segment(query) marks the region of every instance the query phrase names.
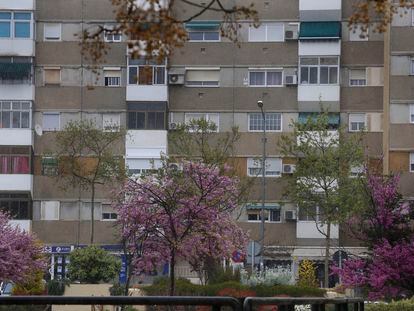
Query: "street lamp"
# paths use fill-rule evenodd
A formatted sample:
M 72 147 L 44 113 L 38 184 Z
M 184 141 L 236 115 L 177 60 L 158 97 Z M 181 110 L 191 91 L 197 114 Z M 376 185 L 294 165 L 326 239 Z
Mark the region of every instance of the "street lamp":
M 260 239 L 261 248 L 260 257 L 260 269 L 264 268 L 264 249 L 265 227 L 265 210 L 266 188 L 266 180 L 265 176 L 266 162 L 266 118 L 263 106 L 263 101 L 259 100 L 257 104 L 261 111 L 263 124 L 263 135 L 262 142 L 263 146 L 262 161 L 262 199 L 261 216 Z

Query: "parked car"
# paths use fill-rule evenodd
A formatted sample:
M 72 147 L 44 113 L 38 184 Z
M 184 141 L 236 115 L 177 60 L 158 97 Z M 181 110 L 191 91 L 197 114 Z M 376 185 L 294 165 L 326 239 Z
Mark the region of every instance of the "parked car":
M 0 296 L 11 296 L 13 287 L 13 283 L 9 282 L 0 282 Z

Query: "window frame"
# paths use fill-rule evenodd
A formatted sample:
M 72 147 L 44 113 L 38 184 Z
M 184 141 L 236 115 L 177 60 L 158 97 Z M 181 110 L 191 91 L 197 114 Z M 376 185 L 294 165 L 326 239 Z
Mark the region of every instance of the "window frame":
M 198 31 L 194 30 L 187 30 L 188 36 L 188 42 L 221 42 L 221 33 L 219 29 L 217 30 L 202 30 Z M 203 39 L 201 40 L 191 40 L 190 37 L 190 33 L 202 33 L 203 37 Z M 216 40 L 209 40 L 205 39 L 206 32 L 207 33 L 218 33 L 218 39 Z
M 283 166 L 283 162 L 281 157 L 266 157 L 266 162 L 265 177 L 268 178 L 278 178 L 282 177 Z M 247 168 L 247 176 L 250 177 L 262 177 L 262 169 L 261 167 L 262 163 L 262 159 L 251 158 L 247 158 L 246 164 Z M 278 171 L 272 171 L 267 169 L 273 164 L 270 164 L 271 159 L 272 160 L 277 160 L 278 164 L 280 164 L 280 170 Z M 251 169 L 255 169 L 259 171 L 258 174 L 251 174 Z M 279 174 L 268 174 L 268 172 L 275 172 L 279 172 Z M 252 161 L 254 164 L 253 166 L 249 166 Z M 277 164 L 275 163 L 274 163 L 275 166 Z
M 185 77 L 185 87 L 206 88 L 215 88 L 220 87 L 221 77 L 221 68 L 192 68 L 190 69 L 186 68 Z M 188 81 L 187 77 L 187 73 L 190 71 L 207 71 L 205 72 L 217 71 L 218 73 L 218 80 L 216 81 Z
M 285 23 L 279 22 L 264 22 L 257 28 L 253 25 L 249 25 L 248 38 L 248 42 L 285 42 Z M 273 24 L 282 25 L 282 40 L 269 40 L 268 29 L 269 25 Z M 252 40 L 251 35 L 251 31 L 252 27 L 256 28 L 254 29 L 258 29 L 261 27 L 266 27 L 265 30 L 265 40 Z
M 409 111 L 410 109 L 409 119 L 409 123 L 414 124 L 414 104 L 410 104 Z
M 349 87 L 364 87 L 368 86 L 367 72 L 367 68 L 362 68 L 364 69 L 350 69 L 349 72 Z M 351 79 L 351 72 L 354 70 L 364 70 L 365 72 L 365 79 Z M 352 84 L 351 80 L 352 81 L 364 81 L 364 84 Z
M 62 68 L 60 67 L 43 67 L 43 84 L 46 86 L 51 86 L 55 85 L 56 86 L 61 85 L 62 79 Z M 46 71 L 48 70 L 59 70 L 59 81 L 54 83 L 46 82 Z
M 414 173 L 414 152 L 410 152 L 409 159 L 409 172 Z
M 367 131 L 367 114 L 363 113 L 349 113 L 348 118 L 348 131 L 350 132 L 354 132 Z M 362 130 L 358 125 L 358 129 L 354 130 L 352 128 L 352 123 L 361 124 L 361 122 L 353 122 L 351 119 L 352 116 L 357 116 L 355 115 L 359 115 L 359 116 L 363 115 L 364 117 L 364 126 Z
M 43 40 L 46 41 L 54 42 L 58 42 L 62 41 L 62 23 L 44 23 L 43 34 Z M 51 39 L 46 37 L 46 26 L 49 25 L 58 25 L 59 27 L 59 38 L 57 39 L 53 38 Z
M 283 80 L 284 82 L 284 72 L 283 68 L 262 68 L 264 69 L 258 68 L 250 68 L 248 72 L 248 86 L 251 87 L 283 87 L 284 85 Z M 268 80 L 267 77 L 269 73 L 281 73 L 281 84 L 274 85 L 268 84 Z M 254 73 L 261 73 L 264 72 L 264 84 L 251 84 L 251 74 Z
M 191 120 L 194 120 L 194 118 L 188 118 L 188 115 L 195 114 L 203 115 L 198 119 L 204 119 L 209 122 L 213 122 L 216 126 L 216 130 L 213 132 L 219 132 L 220 114 L 221 113 L 208 113 L 210 112 L 205 113 L 201 112 L 202 113 L 196 112 L 188 112 L 184 114 L 184 120 L 187 125 Z M 217 123 L 216 123 L 209 119 L 213 116 L 212 115 L 218 116 L 217 117 Z
M 299 85 L 309 86 L 313 85 L 332 86 L 336 86 L 340 85 L 340 56 L 299 56 Z M 302 70 L 305 68 L 317 68 L 317 83 L 302 83 Z M 328 69 L 328 83 L 321 83 L 321 69 L 327 67 Z M 331 59 L 337 59 L 337 65 L 322 65 L 320 60 L 324 58 Z M 336 83 L 329 83 L 330 77 L 330 68 L 336 68 L 337 70 L 336 79 Z M 302 59 L 317 59 L 319 64 L 302 65 Z M 308 79 L 310 82 L 311 72 L 309 69 L 308 75 Z
M 3 157 L 7 158 L 7 168 L 8 168 L 7 172 L 5 172 L 3 166 L 2 168 L 3 162 L 0 158 L 0 176 L 3 175 L 23 175 L 32 174 L 33 169 L 32 160 L 32 153 L 29 147 L 21 146 L 12 146 L 10 147 L 3 147 L 4 151 L 0 151 L 0 155 L 3 159 Z M 15 157 L 22 157 L 27 158 L 28 169 L 27 172 L 14 172 L 14 164 L 13 158 L 17 158 Z M 21 148 L 23 150 L 25 147 L 25 152 L 15 152 L 16 148 L 19 149 Z
M 10 19 L 0 19 L 1 24 L 2 23 L 9 23 L 9 36 L 7 37 L 0 37 L 0 41 L 2 39 L 9 39 L 28 40 L 32 40 L 34 37 L 34 26 L 33 28 L 34 23 L 33 12 L 31 11 L 26 11 L 4 10 L 0 10 L 0 13 L 10 13 Z M 28 37 L 24 37 L 16 36 L 16 23 L 28 23 L 29 25 L 29 35 Z M 18 14 L 24 13 L 22 14 L 30 14 L 30 19 L 16 19 L 15 16 L 16 12 Z
M 27 101 L 5 100 L 0 100 L 0 130 L 5 129 L 22 130 L 26 130 L 31 129 L 32 125 L 32 103 L 31 101 Z M 3 127 L 3 111 L 7 111 L 10 112 L 9 120 L 10 124 L 10 127 Z M 13 124 L 13 112 L 18 112 L 16 111 L 20 112 L 19 115 L 19 122 L 20 126 L 18 127 L 14 127 Z M 28 113 L 29 118 L 28 121 L 28 127 L 22 127 L 22 114 L 23 112 Z M 13 109 L 13 103 L 20 103 L 20 109 Z M 7 103 L 10 103 L 10 107 L 8 110 L 4 109 L 3 110 L 3 105 Z M 29 104 L 29 108 L 27 109 L 23 109 L 22 107 L 22 103 Z
M 315 223 L 321 223 L 321 221 L 322 217 L 320 217 L 319 206 L 315 206 L 315 212 L 316 216 L 315 219 L 311 219 L 313 218 L 309 216 L 309 213 L 306 214 L 307 218 L 307 220 L 301 220 L 300 217 L 301 219 L 300 207 L 298 207 L 297 212 L 297 220 L 298 222 Z M 311 218 L 310 220 L 308 219 Z
M 139 86 L 163 86 L 167 85 L 167 75 L 166 66 L 164 65 L 153 65 L 149 64 L 137 65 L 129 65 L 128 63 L 127 80 L 127 85 L 130 86 L 138 85 Z M 140 67 L 151 67 L 152 73 L 152 83 L 150 84 L 141 84 L 139 83 L 140 79 L 139 77 Z M 154 83 L 156 82 L 156 68 L 160 67 L 164 69 L 164 81 L 162 84 L 158 83 Z M 136 83 L 130 83 L 130 69 L 132 68 L 136 68 L 137 74 L 136 78 Z
M 166 128 L 166 121 L 167 115 L 166 111 L 162 110 L 151 111 L 145 110 L 128 110 L 127 113 L 128 113 L 127 118 L 128 116 L 127 122 L 127 126 L 128 130 L 165 130 Z M 162 129 L 158 128 L 148 128 L 148 114 L 150 113 L 163 113 L 164 116 L 163 127 Z M 129 117 L 130 113 L 135 113 L 135 114 L 139 113 L 143 113 L 145 114 L 144 125 L 145 123 L 144 128 L 131 128 L 130 126 Z
M 58 160 L 56 157 L 49 156 L 45 156 L 41 158 L 41 175 L 44 176 L 57 176 L 59 172 L 58 171 L 59 167 Z M 56 163 L 53 165 L 49 164 L 45 164 L 44 162 L 46 159 L 53 160 L 55 160 Z
M 31 220 L 32 218 L 32 200 L 30 199 L 30 195 L 23 193 L 5 193 L 7 194 L 3 194 L 0 198 L 0 210 L 4 210 L 1 208 L 4 207 L 9 208 L 9 212 L 11 212 L 11 208 L 12 202 L 18 202 L 18 213 L 17 217 L 11 214 L 11 219 L 16 220 Z M 23 209 L 24 208 L 20 206 L 22 202 L 23 202 L 27 204 L 27 213 L 24 213 L 28 216 L 26 217 L 21 217 L 21 209 Z M 8 205 L 7 207 L 4 205 Z
M 268 121 L 267 118 L 268 115 L 279 115 L 280 117 L 280 128 L 279 130 L 275 130 L 267 129 L 266 127 L 266 132 L 282 132 L 283 130 L 283 114 L 278 112 L 265 112 L 266 126 Z M 250 112 L 252 113 L 248 113 L 248 132 L 263 132 L 263 128 L 256 130 L 252 130 L 251 127 L 251 116 L 255 115 L 259 115 L 261 120 L 262 120 L 261 123 L 263 123 L 263 118 L 261 113 L 259 112 Z
M 58 112 L 43 112 L 42 115 L 42 130 L 46 132 L 53 132 L 60 131 L 61 129 L 61 114 Z M 43 120 L 44 115 L 57 115 L 58 119 L 59 127 L 54 129 L 52 129 L 46 128 L 45 130 L 44 123 L 44 118 Z
M 120 131 L 121 123 L 121 114 L 119 113 L 103 113 L 102 116 L 102 128 L 103 132 L 116 132 Z M 115 122 L 113 127 L 105 127 L 105 117 L 109 117 L 107 116 L 112 116 L 112 117 L 116 116 L 116 121 L 118 122 Z M 113 119 L 115 118 L 110 118 Z

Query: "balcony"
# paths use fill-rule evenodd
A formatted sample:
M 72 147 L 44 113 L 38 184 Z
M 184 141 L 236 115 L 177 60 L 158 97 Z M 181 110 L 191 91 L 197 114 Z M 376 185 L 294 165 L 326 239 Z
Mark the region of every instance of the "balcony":
M 315 221 L 298 221 L 296 225 L 296 236 L 297 238 L 306 239 L 325 239 L 325 235 L 321 234 L 317 228 L 316 229 L 316 225 Z M 338 239 L 339 237 L 339 226 L 337 225 L 332 225 L 331 228 L 331 239 Z M 318 225 L 321 231 L 326 233 L 326 229 L 327 229 L 326 225 Z
M 339 102 L 340 98 L 340 85 L 328 85 L 306 84 L 302 84 L 298 86 L 298 101 L 301 102 L 313 101 L 314 102 L 325 102 L 323 101 L 332 102 Z
M 16 1 L 4 0 L 0 0 L 0 10 L 28 10 L 32 11 L 35 10 L 35 0 L 20 0 Z
M 126 142 L 126 156 L 132 158 L 160 158 L 160 153 L 166 153 L 167 149 L 167 130 L 129 130 L 127 135 Z
M 33 39 L 6 38 L 2 38 L 0 41 L 0 55 L 5 56 L 11 56 L 9 55 L 18 56 L 34 56 L 35 54 L 35 43 Z
M 0 129 L 0 145 L 6 145 L 11 146 L 9 145 L 20 146 L 29 146 L 33 145 L 33 133 L 31 129 Z
M 168 85 L 128 85 L 126 89 L 126 101 L 162 101 L 164 102 L 168 100 Z
M 32 101 L 34 100 L 35 88 L 33 84 L 0 84 L 0 100 L 10 100 L 11 98 L 14 100 L 25 100 Z
M 3 191 L 22 191 L 29 192 L 29 190 L 32 194 L 33 188 L 33 175 L 29 174 L 0 174 L 0 189 Z
M 321 55 L 330 56 L 336 56 L 341 55 L 341 40 L 331 41 L 305 41 L 301 40 L 299 43 L 299 56 L 317 56 Z

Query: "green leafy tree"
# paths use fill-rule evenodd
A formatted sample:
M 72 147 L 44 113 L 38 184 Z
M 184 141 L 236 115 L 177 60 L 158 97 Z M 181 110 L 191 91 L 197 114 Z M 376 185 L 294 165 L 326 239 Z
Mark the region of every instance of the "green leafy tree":
M 91 193 L 91 223 L 90 244 L 94 243 L 94 220 L 95 199 L 96 189 L 98 185 L 108 185 L 118 181 L 119 182 L 125 178 L 125 167 L 123 158 L 116 153 L 116 145 L 123 141 L 126 131 L 115 126 L 107 128 L 104 130 L 98 128 L 93 121 L 83 120 L 69 122 L 63 130 L 57 133 L 56 140 L 58 164 L 59 163 L 58 177 L 64 180 L 66 186 L 78 187 Z
M 69 279 L 72 281 L 79 281 L 83 283 L 90 283 L 95 284 L 101 282 L 108 282 L 118 276 L 121 266 L 120 259 L 100 248 L 95 246 L 87 246 L 89 247 L 76 249 L 70 254 L 69 273 Z
M 283 135 L 279 143 L 284 157 L 290 157 L 296 159 L 296 170 L 289 181 L 286 193 L 290 200 L 298 204 L 300 214 L 305 214 L 315 221 L 316 228 L 325 239 L 325 286 L 328 286 L 329 267 L 332 227 L 339 224 L 349 217 L 356 208 L 362 203 L 363 197 L 362 184 L 358 178 L 350 178 L 350 168 L 363 166 L 364 156 L 362 145 L 362 134 L 351 135 L 346 133 L 342 127 L 333 131 L 329 129 L 329 114 L 324 111 L 313 118 L 309 117 L 306 122 L 302 124 L 297 122 L 293 124 L 293 135 Z

